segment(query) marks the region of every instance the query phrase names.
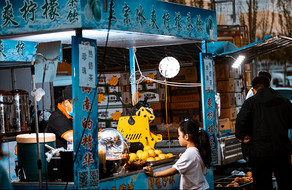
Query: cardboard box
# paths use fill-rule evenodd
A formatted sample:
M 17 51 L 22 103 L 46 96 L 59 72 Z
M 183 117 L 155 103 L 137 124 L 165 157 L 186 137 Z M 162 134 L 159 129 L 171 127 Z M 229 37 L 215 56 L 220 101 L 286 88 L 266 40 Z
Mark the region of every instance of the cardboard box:
M 119 114 L 123 115 L 123 108 L 111 108 L 107 109 L 98 109 L 98 119 L 101 121 L 108 120 L 115 121 L 113 120 L 117 121 L 119 120 L 118 119 L 119 118 L 114 118 L 113 119 L 114 114 Z
M 170 103 L 170 106 L 169 106 L 171 110 L 176 110 L 191 109 L 198 109 L 199 107 L 199 103 L 201 102 L 177 102 L 175 103 Z
M 191 117 L 193 115 L 199 115 L 200 113 L 200 109 L 185 109 L 181 110 L 172 110 L 170 111 L 170 115 L 175 116 L 183 116 L 185 118 Z
M 145 97 L 148 96 L 148 98 L 147 102 L 159 102 L 160 98 L 159 100 L 159 93 L 149 92 L 142 92 L 141 96 L 139 97 L 138 101 L 144 101 Z
M 230 121 L 230 123 L 231 133 L 235 133 L 235 125 L 236 121 L 234 120 L 235 121 Z
M 220 119 L 218 120 L 218 124 L 219 134 L 222 135 L 226 135 L 230 133 L 231 133 L 230 121 L 229 118 L 223 118 L 225 119 Z
M 119 73 L 105 73 L 107 74 L 102 74 L 99 76 L 98 77 L 98 84 L 106 85 L 115 86 L 119 86 L 120 84 L 120 80 L 121 74 Z M 117 78 L 117 81 L 116 81 L 112 79 Z M 117 83 L 111 83 L 115 81 Z
M 235 107 L 236 104 L 235 93 L 220 93 L 220 98 L 221 108 L 228 108 Z
M 154 102 L 156 103 L 150 102 L 152 103 L 149 103 L 150 109 L 151 107 L 154 111 L 157 110 L 164 110 L 165 108 L 165 102 Z
M 121 96 L 124 104 L 131 104 L 132 103 L 131 100 L 131 96 L 130 92 L 121 92 Z
M 129 77 L 130 77 L 129 73 L 121 73 L 120 78 L 120 85 L 126 85 L 130 84 L 130 80 Z
M 99 104 L 98 102 L 98 106 L 107 106 L 107 104 L 110 106 L 122 106 L 122 104 L 120 100 L 115 96 L 117 95 L 111 94 L 107 94 L 109 95 L 105 95 L 103 98 Z M 121 97 L 121 94 L 120 95 Z
M 98 86 L 98 94 L 106 94 L 107 92 L 107 90 L 106 86 Z
M 161 117 L 155 117 L 155 119 L 149 124 L 154 125 L 165 123 L 165 122 L 164 118 L 160 116 Z
M 230 76 L 230 72 L 232 69 L 230 71 L 229 64 L 225 63 L 221 63 L 223 64 L 215 64 L 215 69 L 216 75 L 215 73 L 216 77 L 216 81 L 221 80 L 229 80 L 227 79 L 232 78 L 234 77 Z
M 191 94 L 187 95 L 181 95 L 171 96 L 171 102 L 189 102 L 194 101 L 199 102 L 201 97 L 201 95 L 199 94 Z
M 158 89 L 159 97 L 160 102 L 161 101 L 165 101 L 166 99 L 166 93 L 164 88 L 160 88 Z
M 242 79 L 235 79 L 234 81 L 235 87 L 234 91 L 235 89 L 235 92 L 242 92 L 243 88 L 243 86 Z
M 243 104 L 244 100 L 243 94 L 241 93 L 235 93 L 236 100 L 236 104 L 237 106 L 241 106 Z
M 235 83 L 234 79 L 230 78 L 228 79 L 230 80 L 227 80 L 217 81 L 217 92 L 234 92 L 235 90 Z
M 188 118 L 188 119 L 192 118 L 193 119 L 197 119 L 199 122 L 199 115 L 191 115 L 183 116 L 185 115 L 182 115 L 178 116 L 173 116 L 172 119 L 172 123 L 177 124 L 178 124 L 184 120 L 184 119 Z
M 228 119 L 232 120 L 236 119 L 237 115 L 236 109 L 235 107 L 233 108 L 222 108 L 220 111 L 220 117 L 219 117 L 220 119 L 225 118 L 230 118 Z
M 114 93 L 114 91 L 119 92 L 121 92 L 121 90 L 120 86 L 108 86 L 108 93 Z
M 98 128 L 100 129 L 113 127 L 111 128 L 117 128 L 118 122 L 119 121 L 99 121 L 98 124 Z
M 190 88 L 180 87 L 174 86 L 172 86 L 168 89 L 170 89 L 169 91 L 172 96 L 181 95 L 197 94 L 201 94 L 201 89 L 200 87 Z
M 196 66 L 191 66 L 193 67 L 184 67 L 180 68 L 180 70 L 178 74 L 178 75 L 171 79 L 170 80 L 170 81 L 175 82 L 185 82 L 196 83 L 198 81 L 198 77 L 197 68 Z

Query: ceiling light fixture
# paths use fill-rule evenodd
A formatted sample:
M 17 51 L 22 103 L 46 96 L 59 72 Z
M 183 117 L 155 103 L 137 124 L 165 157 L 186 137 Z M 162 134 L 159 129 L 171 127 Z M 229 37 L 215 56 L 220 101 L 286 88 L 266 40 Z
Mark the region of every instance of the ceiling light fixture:
M 232 66 L 232 68 L 238 68 L 245 59 L 246 57 L 242 55 L 239 55 L 237 59 L 235 59 L 235 61 Z

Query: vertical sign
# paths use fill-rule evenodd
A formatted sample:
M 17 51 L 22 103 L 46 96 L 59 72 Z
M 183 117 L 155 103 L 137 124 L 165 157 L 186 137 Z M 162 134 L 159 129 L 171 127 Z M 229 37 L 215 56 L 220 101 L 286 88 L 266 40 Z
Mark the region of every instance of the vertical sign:
M 212 154 L 212 162 L 213 164 L 218 162 L 217 146 L 216 127 L 216 110 L 215 101 L 214 80 L 214 71 L 212 55 L 210 54 L 205 53 L 201 53 L 200 56 L 201 80 L 202 88 L 201 86 L 202 94 L 203 120 L 203 124 L 204 130 L 206 130 L 209 136 Z
M 74 143 L 74 181 L 75 189 L 98 189 L 99 173 L 98 166 L 99 168 L 98 153 L 98 127 L 97 92 L 96 75 L 97 77 L 96 54 L 96 41 L 91 39 L 86 39 L 81 37 L 73 36 L 72 39 L 72 73 L 73 104 L 74 110 L 73 121 Z
M 208 133 L 210 141 L 212 160 L 212 165 L 218 162 L 217 138 L 216 135 L 216 107 L 215 102 L 214 79 L 214 71 L 212 54 L 202 53 L 200 53 L 200 67 L 201 81 L 202 103 L 203 122 L 203 126 L 204 130 Z M 213 189 L 212 185 L 214 185 L 213 173 L 212 170 L 209 170 L 206 177 L 211 189 Z

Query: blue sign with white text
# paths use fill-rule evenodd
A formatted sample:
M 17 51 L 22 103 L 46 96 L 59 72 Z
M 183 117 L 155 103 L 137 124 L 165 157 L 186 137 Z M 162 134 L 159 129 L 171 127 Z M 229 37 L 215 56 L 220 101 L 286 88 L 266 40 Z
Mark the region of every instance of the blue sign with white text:
M 0 3 L 1 18 L 0 23 L 1 30 L 0 35 L 5 35 L 25 33 L 35 33 L 43 31 L 53 31 L 65 29 L 85 28 L 102 29 L 108 29 L 109 21 L 111 17 L 111 29 L 116 30 L 155 34 L 181 37 L 204 40 L 217 40 L 217 33 L 216 12 L 214 11 L 165 2 L 157 0 L 128 0 L 126 1 L 116 0 L 111 1 L 97 0 L 7 0 L 2 0 Z M 110 12 L 112 13 L 110 18 Z

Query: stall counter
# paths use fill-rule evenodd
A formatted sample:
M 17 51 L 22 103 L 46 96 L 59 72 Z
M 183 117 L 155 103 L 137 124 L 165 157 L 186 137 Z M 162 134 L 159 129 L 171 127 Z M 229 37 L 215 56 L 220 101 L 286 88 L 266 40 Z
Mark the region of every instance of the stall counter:
M 101 179 L 99 183 L 99 189 L 105 190 L 120 189 L 179 189 L 180 179 L 180 175 L 175 175 L 166 177 L 158 178 L 153 178 L 148 176 L 144 173 L 143 169 L 140 170 L 132 171 L 125 174 L 112 177 L 104 179 Z M 154 171 L 155 172 L 164 170 L 169 168 L 176 162 L 170 162 L 172 163 L 168 163 L 161 165 L 155 166 L 153 167 Z
M 123 189 L 179 189 L 180 179 L 180 175 L 176 175 L 167 177 L 159 178 L 154 178 L 147 176 L 142 169 L 139 170 L 129 171 L 127 173 L 99 180 L 99 185 L 98 189 L 102 190 Z M 15 190 L 34 190 L 39 189 L 39 182 L 13 182 L 12 184 Z M 66 187 L 66 182 L 48 182 L 46 187 L 46 183 L 44 180 L 43 185 L 43 189 L 48 189 L 52 190 L 57 189 L 62 189 Z M 173 162 L 168 163 L 161 165 L 155 166 L 153 167 L 155 172 L 164 170 L 169 168 L 175 163 Z M 67 189 L 74 189 L 74 182 L 69 182 L 67 185 Z

